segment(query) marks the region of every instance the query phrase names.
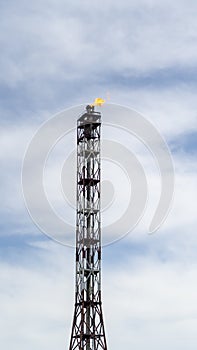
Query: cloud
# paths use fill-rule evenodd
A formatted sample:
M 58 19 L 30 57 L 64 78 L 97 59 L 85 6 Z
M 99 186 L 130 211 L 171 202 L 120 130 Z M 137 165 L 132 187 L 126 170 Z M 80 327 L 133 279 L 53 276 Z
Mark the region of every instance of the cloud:
M 115 136 L 133 150 L 145 167 L 148 180 L 150 195 L 145 217 L 134 233 L 115 245 L 109 247 L 104 250 L 103 286 L 104 310 L 109 347 L 115 350 L 120 348 L 141 350 L 145 347 L 162 350 L 169 348 L 181 350 L 196 349 L 196 260 L 196 144 L 194 136 L 197 130 L 196 115 L 196 1 L 145 0 L 116 2 L 109 0 L 93 1 L 88 0 L 66 3 L 62 0 L 43 0 L 31 2 L 11 1 L 0 4 L 1 76 L 0 88 L 1 96 L 1 121 L 0 158 L 2 166 L 1 175 L 1 233 L 2 237 L 0 274 L 2 282 L 0 292 L 1 306 L 1 347 L 7 350 L 15 349 L 26 350 L 46 348 L 50 350 L 68 347 L 73 310 L 74 286 L 73 251 L 46 241 L 31 221 L 24 205 L 21 189 L 21 166 L 26 147 L 38 126 L 56 112 L 68 106 L 92 101 L 97 96 L 105 97 L 110 90 L 111 102 L 132 106 L 141 112 L 151 121 L 167 140 L 173 153 L 176 175 L 175 197 L 172 210 L 162 229 L 154 236 L 147 236 L 146 232 L 159 195 L 159 178 L 153 161 L 144 149 L 124 134 Z M 48 172 L 48 183 L 52 199 L 59 204 L 54 183 L 57 179 L 58 156 L 63 154 L 59 152 Z M 120 203 L 125 204 L 123 192 Z
M 173 346 L 174 349 L 184 349 L 189 342 L 191 349 L 195 349 L 195 341 L 188 341 L 194 335 L 196 323 L 196 314 L 197 310 L 193 307 L 193 302 L 195 297 L 196 285 L 195 281 L 196 271 L 195 266 L 191 269 L 181 265 L 171 264 L 170 263 L 162 264 L 157 261 L 151 261 L 143 258 L 137 261 L 137 266 L 132 267 L 131 261 L 127 261 L 127 265 L 121 267 L 106 284 L 107 291 L 105 297 L 106 324 L 110 325 L 109 341 L 111 346 L 118 349 L 123 341 L 124 347 L 128 347 L 132 346 L 138 349 L 142 349 L 146 346 L 156 349 L 158 346 L 162 349 Z M 115 329 L 119 329 L 118 334 L 114 336 Z M 178 341 L 181 336 L 181 343 Z M 122 300 L 118 304 L 117 300 Z
M 12 217 L 18 216 L 18 221 L 22 223 L 26 223 L 24 229 L 21 228 L 21 232 L 27 231 L 27 225 L 30 221 L 25 207 L 22 193 L 21 180 L 22 162 L 26 148 L 37 128 L 40 123 L 36 119 L 33 124 L 31 119 L 31 123 L 22 123 L 19 127 L 14 124 L 10 126 L 2 128 L 3 137 L 1 139 L 1 151 L 0 156 L 4 169 L 1 174 L 2 190 L 1 196 L 4 201 L 4 205 L 1 210 L 2 217 L 12 214 Z M 194 194 L 196 191 L 195 176 L 196 172 L 195 160 L 195 156 L 190 156 L 178 149 L 176 145 L 179 145 L 179 135 L 184 134 L 186 139 L 185 129 L 187 124 L 189 130 L 188 121 L 184 120 L 182 125 L 178 131 L 176 120 L 176 115 L 172 114 L 172 119 L 163 119 L 158 113 L 157 120 L 161 127 L 165 132 L 172 143 L 172 149 L 177 150 L 173 155 L 173 159 L 175 163 L 176 175 L 176 179 L 175 198 L 172 213 L 168 219 L 165 227 L 168 229 L 183 225 L 186 228 L 189 223 L 195 223 L 195 215 Z M 75 216 L 74 212 L 65 202 L 63 197 L 60 179 L 62 166 L 65 160 L 75 146 L 75 138 L 73 133 L 68 137 L 66 137 L 55 146 L 51 156 L 47 160 L 44 177 L 45 190 L 50 201 L 59 214 L 74 224 L 75 220 Z M 155 162 L 149 151 L 146 150 L 145 146 L 129 134 L 108 128 L 104 125 L 104 136 L 119 142 L 127 147 L 130 151 L 134 153 L 144 168 L 148 182 L 149 196 L 149 200 L 144 221 L 146 233 L 159 198 L 160 189 L 159 176 Z M 110 175 L 111 167 L 110 163 L 104 163 L 104 180 L 112 181 L 116 191 L 116 205 L 119 200 L 119 205 L 110 209 L 110 216 L 117 217 L 122 214 L 128 204 L 128 192 L 126 186 L 123 192 L 119 185 L 120 181 L 120 172 L 113 171 L 113 176 Z M 29 186 L 35 194 L 35 204 L 38 208 L 38 195 L 34 191 L 35 179 L 29 178 Z M 73 173 L 74 169 L 69 173 L 67 181 L 72 184 L 72 188 L 75 188 Z M 109 222 L 109 210 L 103 213 L 104 219 L 104 223 Z M 191 208 L 188 213 L 188 202 L 191 202 Z M 193 117 L 193 108 L 191 105 L 191 121 Z M 125 183 L 124 173 L 121 181 Z M 75 202 L 74 192 L 72 197 Z M 185 187 L 188 191 L 182 191 Z M 3 149 L 7 149 L 5 154 Z M 177 106 L 177 115 L 179 110 Z M 161 118 L 161 122 L 159 123 L 159 118 Z
M 159 347 L 163 349 L 171 346 L 175 349 L 184 349 L 188 343 L 188 339 L 192 336 L 191 349 L 195 349 L 196 345 L 194 338 L 196 324 L 197 310 L 195 306 L 196 288 L 196 261 L 192 264 L 179 261 L 174 262 L 169 260 L 164 262 L 149 254 L 131 254 L 130 250 L 121 251 L 121 246 L 110 248 L 112 255 L 119 248 L 119 252 L 113 262 L 113 272 L 107 257 L 108 253 L 105 249 L 103 253 L 104 264 L 103 273 L 103 304 L 106 330 L 109 346 L 113 346 L 114 350 L 119 349 L 121 343 L 127 348 L 135 345 L 137 349 L 142 350 L 148 344 L 153 350 Z M 0 343 L 7 350 L 11 350 L 14 343 L 17 349 L 29 349 L 47 347 L 52 350 L 58 346 L 62 348 L 69 345 L 70 331 L 72 322 L 74 301 L 74 267 L 73 263 L 74 251 L 46 241 L 42 243 L 33 242 L 34 252 L 29 254 L 28 246 L 20 256 L 18 263 L 13 264 L 1 262 L 0 273 L 2 282 L 0 291 L 1 301 L 1 336 Z M 181 336 L 181 345 L 178 341 Z M 122 256 L 122 260 L 117 258 Z
M 8 263 L 1 262 L 0 272 L 2 284 L 0 292 L 1 296 L 1 309 L 2 315 L 1 322 L 1 331 L 0 344 L 7 350 L 11 350 L 14 346 L 18 349 L 48 347 L 53 350 L 57 345 L 63 348 L 65 341 L 66 328 L 70 326 L 71 320 L 70 320 L 72 312 L 70 304 L 73 297 L 71 292 L 72 281 L 71 274 L 72 268 L 66 270 L 68 274 L 65 281 L 65 271 L 60 272 L 61 266 L 65 266 L 68 258 L 64 260 L 64 264 L 55 258 L 52 264 L 50 262 L 50 255 L 45 254 L 37 248 L 37 252 L 27 258 L 27 252 L 21 252 L 21 261 L 12 265 Z M 41 255 L 46 257 L 41 259 Z M 57 267 L 59 263 L 60 269 Z M 69 279 L 69 283 L 65 282 Z
M 2 58 L 2 74 L 3 82 L 9 85 L 14 86 L 22 81 L 28 84 L 33 80 L 52 79 L 69 81 L 70 79 L 78 81 L 88 75 L 92 78 L 100 74 L 104 77 L 108 72 L 114 73 L 118 72 L 124 76 L 134 76 L 142 74 L 151 74 L 155 71 L 173 67 L 195 66 L 196 60 L 195 40 L 196 36 L 196 30 L 195 11 L 186 10 L 184 1 L 174 3 L 159 1 L 161 3 L 145 1 L 132 3 L 125 1 L 121 5 L 116 5 L 110 1 L 104 3 L 95 1 L 94 4 L 88 0 L 83 4 L 79 2 L 73 6 L 60 1 L 56 3 L 45 1 L 35 3 L 27 6 L 23 1 L 17 7 L 14 3 L 12 8 L 4 5 L 1 14 L 1 24 L 5 35 L 3 41 L 4 54 Z M 196 8 L 196 4 L 192 2 L 192 8 Z
M 2 119 L 5 112 L 18 119 L 24 118 L 23 110 L 27 113 L 31 110 L 37 114 L 42 110 L 53 112 L 70 105 L 90 101 L 99 94 L 103 96 L 110 90 L 112 101 L 136 106 L 137 110 L 146 107 L 145 112 L 152 112 L 156 121 L 158 112 L 162 113 L 162 118 L 169 118 L 173 114 L 177 115 L 177 129 L 182 123 L 182 119 L 187 119 L 190 102 L 194 106 L 193 115 L 197 106 L 195 101 L 196 39 L 195 1 L 190 1 L 190 6 L 186 6 L 185 1 L 176 1 L 172 3 L 164 1 L 131 1 L 124 1 L 120 4 L 115 4 L 111 0 L 106 2 L 91 1 L 77 2 L 68 5 L 62 0 L 57 2 L 51 1 L 35 1 L 31 5 L 21 0 L 17 5 L 13 2 L 1 5 L 1 23 L 2 29 L 0 35 L 2 44 L 1 67 L 1 82 L 0 87 L 2 98 Z M 170 122 L 168 132 L 171 127 Z

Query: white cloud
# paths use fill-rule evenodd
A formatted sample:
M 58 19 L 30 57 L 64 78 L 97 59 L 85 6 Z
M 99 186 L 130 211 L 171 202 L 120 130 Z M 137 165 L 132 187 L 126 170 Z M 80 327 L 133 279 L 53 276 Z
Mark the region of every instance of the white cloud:
M 1 151 L 0 155 L 4 170 L 1 174 L 2 187 L 1 192 L 1 197 L 4 201 L 4 205 L 1 212 L 5 214 L 11 211 L 18 213 L 21 222 L 29 218 L 25 208 L 22 194 L 21 179 L 22 162 L 27 145 L 35 132 L 39 124 L 37 119 L 33 125 L 31 117 L 31 123 L 22 123 L 18 127 L 14 124 L 2 129 L 3 135 L 1 139 Z M 196 171 L 195 158 L 191 157 L 178 150 L 174 156 L 176 181 L 175 194 L 173 209 L 165 225 L 166 230 L 174 229 L 178 226 L 184 227 L 186 231 L 188 225 L 194 225 L 196 221 L 195 206 L 194 200 L 196 191 Z M 149 225 L 158 201 L 160 190 L 159 177 L 154 160 L 143 144 L 138 141 L 134 142 L 134 139 L 126 133 L 118 131 L 108 130 L 108 132 L 106 127 L 104 136 L 117 141 L 126 146 L 129 150 L 135 154 L 140 162 L 143 166 L 148 180 L 149 198 L 148 205 L 143 223 L 146 227 L 146 232 Z M 64 161 L 72 149 L 75 145 L 74 134 L 57 144 L 55 155 L 49 160 L 48 177 L 45 178 L 45 188 L 48 192 L 49 198 L 52 198 L 54 204 L 59 213 L 67 216 L 66 221 L 74 223 L 75 216 L 64 202 L 62 194 L 60 179 L 61 174 L 60 169 Z M 155 113 L 156 119 L 162 130 L 172 141 L 175 136 L 175 145 L 177 135 L 184 133 L 187 126 L 190 132 L 190 125 L 194 119 L 193 106 L 191 103 L 191 110 L 188 110 L 190 124 L 186 118 L 181 119 L 182 123 L 178 124 L 177 119 L 179 112 L 179 107 L 177 107 L 176 112 L 167 118 L 162 118 L 162 112 Z M 121 191 L 121 208 L 125 207 L 124 196 L 127 200 L 127 190 Z M 75 178 L 70 171 L 68 181 L 72 184 L 71 188 L 75 188 L 74 180 Z M 116 196 L 120 189 L 117 186 L 117 180 L 120 184 L 118 173 L 114 178 L 116 180 Z M 34 189 L 34 179 L 30 178 L 30 187 Z M 117 207 L 113 215 L 118 216 Z M 167 105 L 170 110 L 170 102 L 168 99 Z M 157 96 L 157 107 L 159 104 L 159 96 Z M 107 179 L 111 180 L 108 171 Z M 191 206 L 189 210 L 188 206 L 189 202 Z M 109 211 L 103 214 L 107 216 Z M 145 103 L 145 108 L 149 107 Z M 35 194 L 37 199 L 39 194 Z M 74 200 L 75 202 L 75 195 L 73 195 Z M 125 181 L 123 177 L 121 181 Z M 175 93 L 175 99 L 177 98 Z
M 144 1 L 131 3 L 127 1 L 117 4 L 111 2 L 89 1 L 72 5 L 61 2 L 36 1 L 32 4 L 27 5 L 23 3 L 15 5 L 11 8 L 4 5 L 1 15 L 1 23 L 3 36 L 2 45 L 5 54 L 1 57 L 2 79 L 6 84 L 13 86 L 20 82 L 27 82 L 31 79 L 51 78 L 61 80 L 79 79 L 83 77 L 102 74 L 103 78 L 108 72 L 134 76 L 142 73 L 145 74 L 162 69 L 196 65 L 196 27 L 195 12 L 196 4 L 192 0 L 190 10 L 184 1 L 168 2 Z
M 62 269 L 66 264 L 67 259 L 63 261 L 54 256 L 50 256 L 49 250 L 47 249 L 48 255 L 46 259 L 41 259 L 39 252 L 31 258 L 36 260 L 33 265 L 30 263 L 31 257 L 24 259 L 24 262 L 19 265 L 13 265 L 1 263 L 0 271 L 2 284 L 0 293 L 1 295 L 1 312 L 2 316 L 0 324 L 1 332 L 0 343 L 3 348 L 7 350 L 15 349 L 33 349 L 46 348 L 53 349 L 57 346 L 63 348 L 66 341 L 65 337 L 66 331 L 69 326 L 68 321 L 72 314 L 71 303 L 73 296 L 71 292 L 72 278 L 71 279 L 72 268 Z M 25 251 L 23 257 L 25 258 Z M 69 277 L 69 284 L 67 282 Z M 51 262 L 52 257 L 53 263 Z
M 108 271 L 111 275 L 106 276 L 104 280 L 105 300 L 106 322 L 109 327 L 109 338 L 110 346 L 118 349 L 123 344 L 125 348 L 130 348 L 143 349 L 146 347 L 154 349 L 158 348 L 163 349 L 167 348 L 184 349 L 187 347 L 189 337 L 194 337 L 196 324 L 197 310 L 194 305 L 195 301 L 196 286 L 196 265 L 190 266 L 185 266 L 181 263 L 175 264 L 168 262 L 163 264 L 156 260 L 149 261 L 149 257 L 138 259 L 133 263 L 134 258 L 127 259 L 127 263 L 123 264 L 121 262 L 115 273 Z M 190 343 L 191 349 L 195 349 L 195 340 Z M 181 336 L 181 345 L 178 340 Z
M 187 263 L 167 261 L 163 264 L 159 259 L 155 259 L 148 255 L 141 257 L 134 255 L 129 258 L 129 251 L 126 253 L 122 252 L 124 259 L 120 260 L 114 258 L 113 269 L 105 263 L 103 271 L 103 302 L 106 329 L 109 346 L 117 350 L 123 345 L 126 349 L 133 346 L 140 350 L 147 346 L 153 349 L 172 347 L 176 350 L 186 348 L 189 340 L 190 349 L 195 349 L 197 344 L 194 338 L 196 327 L 197 310 L 195 301 L 197 290 L 196 262 L 192 264 Z M 16 350 L 35 349 L 46 347 L 50 350 L 68 347 L 73 314 L 74 298 L 74 281 L 72 275 L 74 271 L 74 251 L 49 242 L 44 244 L 33 244 L 43 248 L 28 258 L 29 263 L 25 265 L 25 259 L 18 265 L 13 265 L 1 263 L 0 272 L 2 282 L 0 291 L 1 309 L 1 332 L 0 345 L 7 350 L 11 350 L 15 344 Z M 107 260 L 107 251 L 103 250 L 104 260 Z M 177 338 L 181 338 L 181 344 Z M 22 257 L 25 258 L 25 251 Z
M 20 176 L 22 160 L 27 144 L 39 124 L 50 116 L 52 110 L 59 110 L 60 105 L 90 101 L 97 95 L 104 95 L 110 90 L 112 102 L 133 106 L 150 119 L 167 139 L 173 141 L 178 137 L 197 130 L 195 77 L 192 72 L 196 65 L 196 1 L 163 1 L 148 0 L 116 2 L 112 1 L 79 1 L 67 4 L 62 0 L 42 0 L 29 3 L 23 1 L 1 4 L 0 24 L 1 53 L 1 84 L 7 88 L 4 92 L 5 100 L 0 112 L 5 122 L 0 142 L 0 157 L 3 167 L 1 178 L 2 219 L 9 217 L 9 225 L 14 214 L 18 216 L 18 222 L 26 224 L 25 232 L 32 232 L 22 197 Z M 137 250 L 128 257 L 126 250 L 122 251 L 123 260 L 105 265 L 103 282 L 104 310 L 109 347 L 115 350 L 122 348 L 141 350 L 147 348 L 163 350 L 167 348 L 177 350 L 196 349 L 196 325 L 197 313 L 195 300 L 197 291 L 196 260 L 196 159 L 178 149 L 174 158 L 176 171 L 176 184 L 173 208 L 160 233 L 149 238 L 146 233 L 159 193 L 159 182 L 153 164 L 149 164 L 147 154 L 136 146 L 136 151 L 147 170 L 151 197 L 147 212 L 135 235 L 130 235 L 127 240 L 127 248 L 138 245 L 147 251 L 144 257 Z M 73 310 L 73 251 L 50 244 L 42 244 L 43 252 L 33 256 L 35 267 L 30 253 L 22 265 L 1 262 L 0 273 L 2 282 L 0 291 L 1 333 L 0 346 L 6 350 L 56 349 L 68 347 Z M 32 113 L 38 100 L 46 103 Z M 19 233 L 15 224 L 12 232 Z M 54 179 L 51 167 L 50 182 Z M 22 97 L 25 107 L 18 102 Z M 40 242 L 32 245 L 41 247 Z M 129 146 L 135 145 L 128 141 Z

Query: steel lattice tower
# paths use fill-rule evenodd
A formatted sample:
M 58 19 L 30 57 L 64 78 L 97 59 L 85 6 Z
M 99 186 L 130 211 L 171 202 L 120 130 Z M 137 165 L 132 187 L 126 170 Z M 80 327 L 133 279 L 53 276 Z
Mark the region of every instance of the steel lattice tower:
M 77 120 L 77 199 L 76 222 L 76 282 L 74 315 L 69 350 L 107 350 L 106 340 L 102 313 L 101 290 L 101 225 L 100 202 L 100 142 L 101 120 L 101 114 L 95 111 L 93 106 L 86 106 L 86 112 Z

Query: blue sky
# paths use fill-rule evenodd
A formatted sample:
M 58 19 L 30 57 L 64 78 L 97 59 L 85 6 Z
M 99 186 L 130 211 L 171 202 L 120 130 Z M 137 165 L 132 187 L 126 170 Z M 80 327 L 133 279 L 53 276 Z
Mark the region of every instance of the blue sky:
M 159 0 L 125 0 L 115 3 L 111 0 L 90 1 L 36 0 L 30 3 L 24 0 L 14 1 L 0 2 L 0 95 L 1 135 L 0 142 L 1 178 L 0 273 L 1 278 L 0 295 L 0 346 L 5 350 L 40 350 L 44 348 L 50 350 L 68 348 L 73 311 L 74 285 L 74 250 L 57 244 L 42 234 L 30 219 L 24 203 L 21 185 L 21 167 L 27 145 L 39 126 L 53 115 L 66 108 L 92 101 L 98 96 L 105 97 L 110 94 L 110 102 L 128 106 L 141 112 L 160 132 L 166 139 L 172 152 L 176 177 L 174 201 L 170 214 L 158 233 L 151 236 L 146 233 L 158 195 L 159 176 L 147 154 L 142 152 L 140 155 L 146 169 L 149 186 L 149 202 L 143 219 L 132 233 L 120 242 L 103 249 L 103 291 L 105 323 L 109 348 L 116 350 L 122 348 L 140 350 L 147 348 L 163 350 L 167 348 L 177 350 L 196 349 L 197 309 L 196 305 L 197 281 L 196 231 L 197 165 L 196 161 L 197 147 L 197 23 L 196 19 L 197 5 L 194 0 Z

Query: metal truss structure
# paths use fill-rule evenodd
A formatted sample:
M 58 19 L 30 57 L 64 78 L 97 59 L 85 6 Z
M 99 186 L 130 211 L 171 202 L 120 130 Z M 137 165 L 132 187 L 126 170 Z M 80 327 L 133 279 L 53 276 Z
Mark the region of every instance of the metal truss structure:
M 76 286 L 75 303 L 73 323 L 69 350 L 107 350 L 106 340 L 103 320 L 101 296 L 101 236 L 100 191 L 100 142 L 101 120 L 101 114 L 95 111 L 93 106 L 86 106 L 86 112 L 78 119 L 77 126 L 77 200 L 76 223 Z

